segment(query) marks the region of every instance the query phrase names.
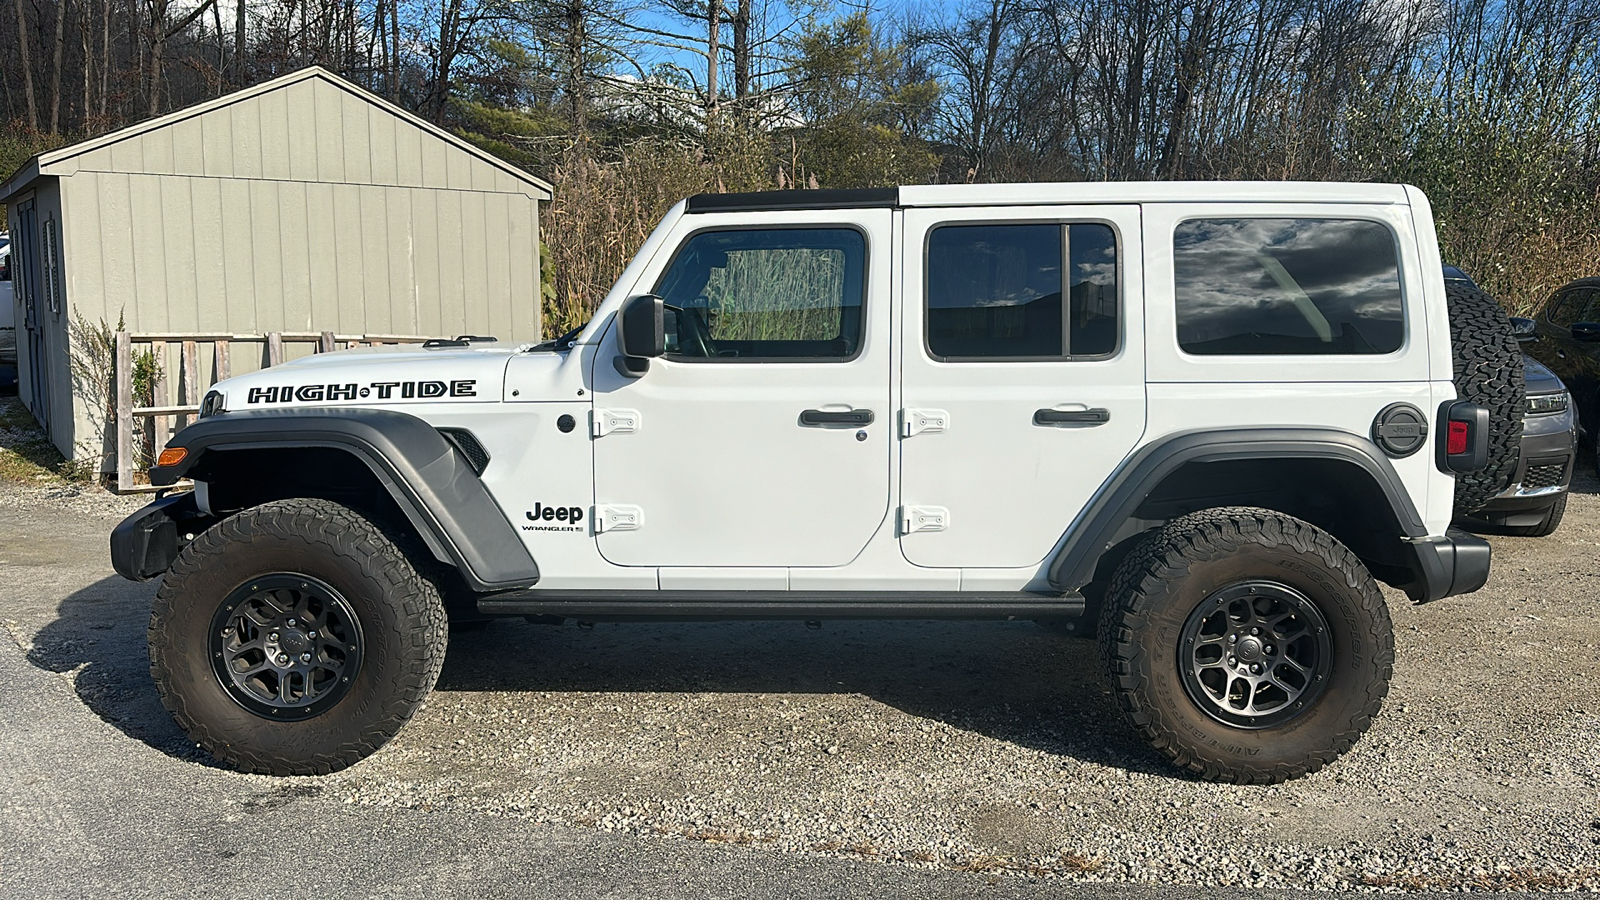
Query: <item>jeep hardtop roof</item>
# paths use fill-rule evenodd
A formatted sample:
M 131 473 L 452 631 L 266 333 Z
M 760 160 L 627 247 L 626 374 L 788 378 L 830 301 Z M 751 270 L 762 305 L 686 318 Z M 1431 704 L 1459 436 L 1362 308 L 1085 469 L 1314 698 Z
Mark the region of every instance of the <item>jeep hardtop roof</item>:
M 852 190 L 795 190 L 694 195 L 687 200 L 686 213 L 770 210 L 836 209 L 874 207 L 1009 206 L 1032 205 L 1192 202 L 1244 202 L 1409 204 L 1412 199 L 1406 186 L 1391 184 L 1329 182 L 1255 181 L 1211 181 L 1203 182 L 1100 182 L 928 185 Z

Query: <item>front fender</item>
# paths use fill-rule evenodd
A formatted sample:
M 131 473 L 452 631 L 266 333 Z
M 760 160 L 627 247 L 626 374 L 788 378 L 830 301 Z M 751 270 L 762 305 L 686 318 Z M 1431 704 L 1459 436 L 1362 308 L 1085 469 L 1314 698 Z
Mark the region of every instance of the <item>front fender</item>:
M 469 585 L 480 592 L 530 586 L 539 580 L 538 567 L 510 523 L 467 460 L 433 426 L 414 416 L 390 410 L 351 408 L 232 411 L 203 419 L 180 432 L 168 446 L 188 451 L 178 464 L 151 469 L 151 483 L 166 486 L 186 476 L 203 477 L 209 455 L 236 450 L 331 448 L 347 452 L 366 465 L 438 558 L 457 567 Z

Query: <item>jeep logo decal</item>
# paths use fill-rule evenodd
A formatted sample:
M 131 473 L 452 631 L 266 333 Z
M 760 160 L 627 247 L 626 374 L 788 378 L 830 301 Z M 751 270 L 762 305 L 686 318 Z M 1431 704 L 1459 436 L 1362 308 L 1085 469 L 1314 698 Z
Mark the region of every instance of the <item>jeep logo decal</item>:
M 539 523 L 522 526 L 524 531 L 582 531 L 580 524 L 584 517 L 583 507 L 573 506 L 549 506 L 536 502 L 534 509 L 525 512 L 528 522 Z
M 476 379 L 462 379 L 449 381 L 420 381 L 324 384 L 293 386 L 256 387 L 249 390 L 246 400 L 246 404 L 279 403 L 368 399 L 376 395 L 377 400 L 476 397 Z

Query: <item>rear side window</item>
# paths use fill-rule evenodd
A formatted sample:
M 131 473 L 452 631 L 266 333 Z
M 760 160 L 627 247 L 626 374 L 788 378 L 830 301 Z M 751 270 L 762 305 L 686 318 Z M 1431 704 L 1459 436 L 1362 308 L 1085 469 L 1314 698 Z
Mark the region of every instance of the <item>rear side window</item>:
M 1249 218 L 1188 220 L 1178 225 L 1174 237 L 1175 296 L 1178 340 L 1183 352 L 1199 355 L 1342 355 L 1385 354 L 1398 350 L 1404 342 L 1403 310 L 1396 242 L 1388 227 L 1373 221 L 1340 219 Z
M 1108 356 L 1117 349 L 1119 335 L 1116 234 L 1109 226 L 1098 223 L 1032 223 L 941 226 L 930 233 L 927 252 L 926 337 L 928 351 L 934 358 L 959 360 L 1092 358 Z

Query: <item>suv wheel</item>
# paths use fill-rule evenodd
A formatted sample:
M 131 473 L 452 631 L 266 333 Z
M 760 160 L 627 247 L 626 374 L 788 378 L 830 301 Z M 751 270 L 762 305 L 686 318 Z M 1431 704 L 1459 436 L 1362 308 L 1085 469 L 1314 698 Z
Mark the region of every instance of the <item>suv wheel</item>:
M 1452 347 L 1454 380 L 1458 396 L 1486 407 L 1490 414 L 1488 465 L 1480 472 L 1455 476 L 1455 516 L 1468 515 L 1481 509 L 1488 500 L 1506 488 L 1515 473 L 1519 458 L 1525 408 L 1525 387 L 1521 352 L 1504 309 L 1489 294 L 1471 284 L 1451 281 L 1446 286 Z
M 1115 570 L 1100 625 L 1100 639 L 1116 697 L 1133 727 L 1168 759 L 1208 780 L 1241 783 L 1274 783 L 1314 772 L 1349 749 L 1369 726 L 1387 693 L 1394 655 L 1391 622 L 1379 588 L 1362 563 L 1331 535 L 1301 520 L 1269 510 L 1240 507 L 1205 510 L 1175 519 L 1145 541 Z
M 1554 503 L 1544 511 L 1543 518 L 1535 525 L 1507 527 L 1506 532 L 1511 535 L 1529 537 L 1544 537 L 1554 533 L 1558 528 L 1563 518 L 1567 503 L 1568 494 L 1562 493 Z
M 178 556 L 155 598 L 149 630 L 150 667 L 163 704 L 189 736 L 220 761 L 239 770 L 275 775 L 324 774 L 346 767 L 377 750 L 413 715 L 433 686 L 443 662 L 447 631 L 446 616 L 435 585 L 421 576 L 393 541 L 370 521 L 331 500 L 297 499 L 271 502 L 231 517 L 199 536 Z

